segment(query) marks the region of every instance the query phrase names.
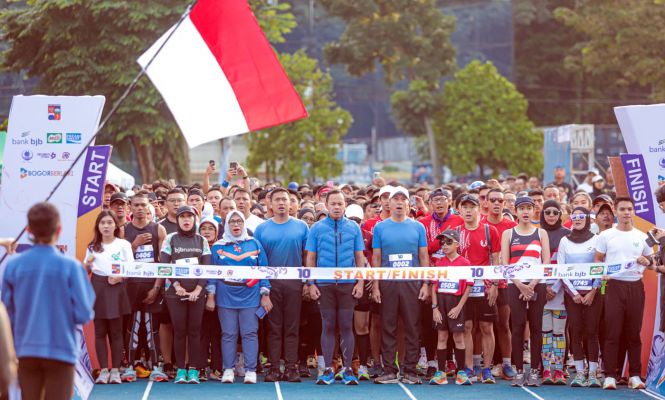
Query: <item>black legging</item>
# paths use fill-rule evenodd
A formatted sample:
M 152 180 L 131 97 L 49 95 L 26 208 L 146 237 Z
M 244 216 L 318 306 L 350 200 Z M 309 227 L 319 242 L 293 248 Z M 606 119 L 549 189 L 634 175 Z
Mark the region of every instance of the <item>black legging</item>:
M 566 292 L 564 300 L 568 316 L 571 346 L 574 361 L 582 361 L 585 357 L 585 349 L 589 362 L 598 362 L 599 354 L 599 338 L 598 334 L 599 330 L 601 313 L 602 299 L 599 292 L 595 296 L 593 302 L 590 306 L 575 303 L 570 295 Z
M 176 365 L 178 369 L 184 369 L 186 364 L 186 355 L 189 354 L 189 368 L 197 368 L 200 361 L 201 327 L 205 303 L 205 296 L 200 296 L 196 302 L 184 301 L 178 296 L 169 296 L 165 296 L 174 329 L 174 348 Z
M 349 309 L 320 308 L 322 324 L 321 345 L 323 352 L 324 360 L 327 368 L 332 367 L 335 346 L 336 342 L 335 327 L 338 326 L 340 337 L 340 350 L 343 356 L 343 362 L 345 367 L 351 367 L 354 350 L 353 319 L 354 309 Z
M 523 371 L 523 350 L 522 332 L 524 332 L 527 319 L 529 323 L 530 339 L 531 369 L 535 371 L 540 367 L 541 361 L 542 337 L 542 326 L 543 312 L 546 301 L 546 285 L 542 283 L 537 285 L 534 290 L 537 295 L 537 299 L 529 302 L 519 299 L 520 291 L 514 284 L 509 285 L 508 292 L 508 302 L 511 310 L 512 354 L 512 359 L 519 371 Z
M 122 360 L 123 350 L 123 333 L 122 329 L 123 325 L 122 316 L 114 319 L 94 319 L 95 337 L 95 344 L 97 357 L 101 368 L 108 368 L 107 337 L 111 348 L 111 368 L 120 368 Z

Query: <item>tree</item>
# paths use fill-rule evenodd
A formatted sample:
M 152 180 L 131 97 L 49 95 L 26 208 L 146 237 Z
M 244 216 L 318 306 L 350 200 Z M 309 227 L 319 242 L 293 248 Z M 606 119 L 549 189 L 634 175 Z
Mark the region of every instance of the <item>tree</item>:
M 437 134 L 437 144 L 443 161 L 450 167 L 454 174 L 463 175 L 474 171 L 478 167 L 482 178 L 491 170 L 495 176 L 502 170 L 507 169 L 514 173 L 522 171 L 533 174 L 541 174 L 543 167 L 543 135 L 536 131 L 534 126 L 527 116 L 527 101 L 506 78 L 500 75 L 491 62 L 484 63 L 473 61 L 455 74 L 454 80 L 445 82 L 442 111 L 436 119 L 434 129 Z
M 408 90 L 396 93 L 391 99 L 397 123 L 412 134 L 427 134 L 430 144 L 435 143 L 430 117 L 437 111 L 437 104 L 431 100 L 439 90 L 439 81 L 455 70 L 455 50 L 450 41 L 455 25 L 454 17 L 445 15 L 437 8 L 435 0 L 370 0 L 362 1 L 340 0 L 322 0 L 321 3 L 328 13 L 346 22 L 346 29 L 338 41 L 328 45 L 325 50 L 326 58 L 332 63 L 344 64 L 351 75 L 358 76 L 374 71 L 378 62 L 383 69 L 386 82 L 392 85 L 404 80 L 410 82 Z M 441 184 L 441 170 L 436 146 L 430 145 L 430 155 L 436 184 Z M 414 106 L 409 100 L 415 100 L 418 104 Z
M 2 58 L 2 68 L 14 72 L 24 72 L 26 77 L 38 77 L 36 91 L 41 93 L 71 95 L 103 94 L 106 98 L 105 113 L 117 100 L 139 70 L 135 59 L 179 18 L 187 3 L 182 0 L 161 0 L 146 2 L 112 0 L 86 1 L 54 0 L 28 0 L 25 5 L 6 9 L 1 12 L 2 37 L 9 45 Z M 185 180 L 188 175 L 188 153 L 184 142 L 163 100 L 148 79 L 144 77 L 102 131 L 97 143 L 117 144 L 130 142 L 135 152 L 143 181 L 150 181 L 160 175 Z
M 581 35 L 582 39 L 578 44 L 575 52 L 571 57 L 576 57 L 586 73 L 593 76 L 610 75 L 613 79 L 605 81 L 605 87 L 617 87 L 630 89 L 632 85 L 646 88 L 653 101 L 665 101 L 665 38 L 662 34 L 662 28 L 665 24 L 665 2 L 661 0 L 636 0 L 628 3 L 618 0 L 587 0 L 576 2 L 576 6 L 556 8 L 555 17 Z
M 309 117 L 295 122 L 274 127 L 263 131 L 247 134 L 245 138 L 250 152 L 247 162 L 251 170 L 255 171 L 264 164 L 268 179 L 279 176 L 288 181 L 299 181 L 305 178 L 311 181 L 321 177 L 331 177 L 341 174 L 343 166 L 337 155 L 341 139 L 347 132 L 352 122 L 351 114 L 336 105 L 332 98 L 332 79 L 330 75 L 321 71 L 316 60 L 307 56 L 303 49 L 293 54 L 279 54 L 281 63 L 304 102 L 309 112 Z

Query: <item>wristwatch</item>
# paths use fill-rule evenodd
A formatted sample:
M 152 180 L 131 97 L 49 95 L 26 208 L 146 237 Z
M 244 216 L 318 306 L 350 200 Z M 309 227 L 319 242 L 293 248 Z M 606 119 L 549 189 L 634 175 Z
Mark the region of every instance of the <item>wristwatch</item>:
M 433 302 L 432 307 L 433 310 L 438 308 L 438 304 L 434 304 Z

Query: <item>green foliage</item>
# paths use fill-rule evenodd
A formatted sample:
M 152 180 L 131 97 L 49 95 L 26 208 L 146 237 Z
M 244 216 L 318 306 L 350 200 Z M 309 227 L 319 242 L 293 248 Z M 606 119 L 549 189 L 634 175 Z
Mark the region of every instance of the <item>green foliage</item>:
M 281 63 L 304 102 L 309 112 L 309 118 L 244 135 L 250 151 L 247 163 L 251 170 L 255 171 L 264 165 L 269 180 L 278 176 L 287 181 L 300 181 L 304 178 L 312 181 L 318 178 L 327 178 L 342 174 L 342 162 L 336 158 L 341 139 L 347 133 L 352 121 L 351 114 L 336 105 L 332 98 L 332 79 L 330 75 L 321 71 L 316 60 L 307 56 L 303 49 L 293 54 L 279 54 Z
M 249 0 L 249 3 L 253 10 L 261 28 L 269 41 L 272 43 L 281 43 L 285 42 L 284 36 L 292 31 L 297 25 L 296 19 L 290 11 L 291 7 L 289 3 L 281 2 L 275 5 L 271 5 L 265 0 Z
M 144 2 L 113 0 L 28 0 L 25 5 L 4 9 L 0 14 L 2 38 L 10 46 L 2 55 L 1 63 L 3 70 L 24 73 L 25 78 L 36 76 L 39 80 L 35 90 L 40 93 L 58 95 L 78 95 L 101 94 L 106 97 L 105 113 L 117 100 L 139 70 L 135 59 L 178 19 L 188 2 L 181 0 L 163 0 Z M 106 126 L 97 142 L 116 144 L 128 140 L 133 143 L 144 182 L 160 175 L 185 179 L 188 174 L 187 153 L 181 148 L 184 143 L 161 96 L 147 79 L 141 80 L 134 91 Z M 160 162 L 150 162 L 145 155 L 150 152 L 160 152 Z
M 613 80 L 606 82 L 609 87 L 615 85 L 623 87 L 633 84 L 650 88 L 651 98 L 655 101 L 665 101 L 665 37 L 662 33 L 662 28 L 665 24 L 665 6 L 662 1 L 652 0 L 634 0 L 628 5 L 624 0 L 589 0 L 579 3 L 577 7 L 563 7 L 556 9 L 555 16 L 568 27 L 583 35 L 584 39 L 578 47 L 581 64 L 586 72 L 595 76 L 606 74 L 616 76 Z
M 473 61 L 455 74 L 454 80 L 446 82 L 444 90 L 443 110 L 436 119 L 434 126 L 437 136 L 437 143 L 442 159 L 456 175 L 468 174 L 479 167 L 482 176 L 491 169 L 496 176 L 502 170 L 507 169 L 513 173 L 524 172 L 535 174 L 542 174 L 543 162 L 542 148 L 544 139 L 541 133 L 536 131 L 534 125 L 527 117 L 527 102 L 522 94 L 518 92 L 512 83 L 502 76 L 490 62 L 484 63 Z
M 431 84 L 419 79 L 410 82 L 408 90 L 395 91 L 391 97 L 391 102 L 393 109 L 393 113 L 401 129 L 414 135 L 425 135 L 426 131 L 424 123 L 425 118 L 432 115 L 441 109 L 441 96 Z

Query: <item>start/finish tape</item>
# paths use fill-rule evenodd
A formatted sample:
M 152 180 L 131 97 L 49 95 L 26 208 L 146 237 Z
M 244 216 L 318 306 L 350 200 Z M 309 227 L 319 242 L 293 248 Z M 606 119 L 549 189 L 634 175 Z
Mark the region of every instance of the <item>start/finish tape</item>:
M 110 276 L 144 278 L 197 279 L 219 279 L 230 278 L 234 279 L 325 280 L 351 280 L 355 279 L 374 280 L 400 280 L 404 281 L 415 280 L 508 279 L 542 279 L 546 280 L 567 279 L 592 279 L 642 276 L 645 268 L 634 261 L 618 264 L 589 263 L 571 264 L 523 264 L 488 266 L 421 267 L 401 268 L 313 268 L 293 267 L 190 265 L 133 262 L 119 263 L 107 267 L 106 274 Z

